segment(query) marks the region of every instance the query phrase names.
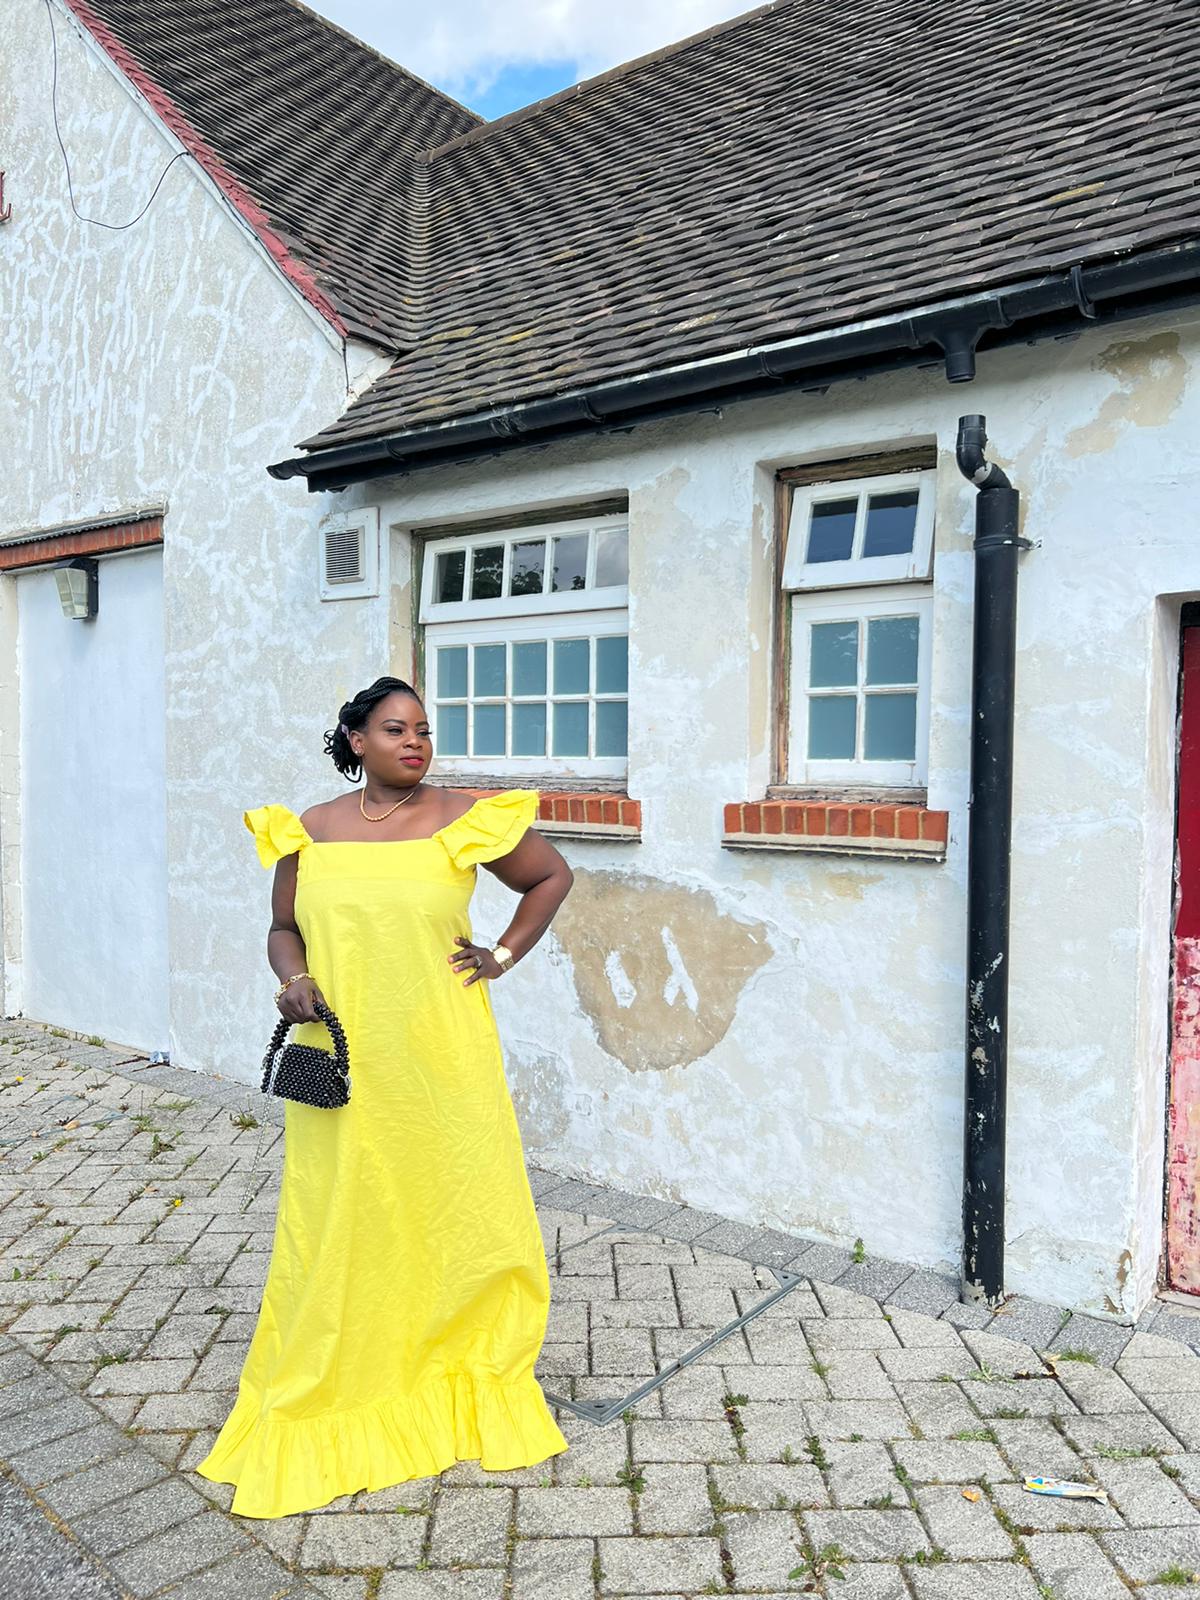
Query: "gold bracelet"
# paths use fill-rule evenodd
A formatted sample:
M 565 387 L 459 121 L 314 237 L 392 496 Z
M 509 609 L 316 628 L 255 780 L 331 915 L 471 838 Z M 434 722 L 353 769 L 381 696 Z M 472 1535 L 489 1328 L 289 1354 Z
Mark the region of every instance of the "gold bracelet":
M 292 984 L 304 978 L 311 978 L 311 974 L 304 972 L 292 976 L 284 981 L 275 993 L 274 999 L 277 1001 Z

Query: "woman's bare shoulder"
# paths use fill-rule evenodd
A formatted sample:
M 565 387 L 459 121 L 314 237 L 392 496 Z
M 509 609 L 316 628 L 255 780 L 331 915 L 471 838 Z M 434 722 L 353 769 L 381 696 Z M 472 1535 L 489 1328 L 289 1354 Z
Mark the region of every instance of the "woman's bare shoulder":
M 316 803 L 300 814 L 300 820 L 306 831 L 314 842 L 320 842 L 330 835 L 338 837 L 337 827 L 340 814 L 343 810 L 348 796 L 340 795 L 327 801 Z
M 468 791 L 447 788 L 440 790 L 443 813 L 443 826 L 463 815 L 475 805 L 478 797 Z

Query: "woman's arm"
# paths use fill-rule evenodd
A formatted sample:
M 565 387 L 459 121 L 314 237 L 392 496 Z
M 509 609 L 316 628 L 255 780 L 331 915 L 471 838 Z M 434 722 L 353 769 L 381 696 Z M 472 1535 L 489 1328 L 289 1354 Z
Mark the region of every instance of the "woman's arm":
M 564 858 L 546 838 L 530 827 L 511 853 L 485 866 L 504 884 L 521 895 L 512 920 L 497 942 L 509 950 L 518 962 L 543 936 L 573 883 L 573 873 Z M 447 958 L 456 972 L 468 972 L 463 985 L 468 986 L 482 978 L 494 979 L 502 975 L 502 970 L 491 954 L 490 947 L 475 945 L 460 936 L 455 942 L 461 947 Z
M 294 907 L 298 860 L 296 852 L 280 857 L 275 868 L 271 898 L 272 919 L 267 940 L 267 955 L 270 966 L 281 982 L 308 969 L 304 942 L 295 920 Z M 313 979 L 306 978 L 289 986 L 276 1002 L 280 1014 L 293 1023 L 317 1021 L 316 1003 L 325 1001 Z

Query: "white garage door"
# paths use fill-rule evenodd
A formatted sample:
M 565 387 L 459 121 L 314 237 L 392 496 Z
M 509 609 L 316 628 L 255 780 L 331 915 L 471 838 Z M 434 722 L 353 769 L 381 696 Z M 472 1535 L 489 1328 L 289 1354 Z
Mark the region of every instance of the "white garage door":
M 88 622 L 63 617 L 52 571 L 33 571 L 18 577 L 22 793 L 23 1012 L 26 1016 L 148 1051 L 168 1047 L 167 889 L 165 827 L 165 706 L 161 551 L 153 550 L 100 560 L 98 615 Z

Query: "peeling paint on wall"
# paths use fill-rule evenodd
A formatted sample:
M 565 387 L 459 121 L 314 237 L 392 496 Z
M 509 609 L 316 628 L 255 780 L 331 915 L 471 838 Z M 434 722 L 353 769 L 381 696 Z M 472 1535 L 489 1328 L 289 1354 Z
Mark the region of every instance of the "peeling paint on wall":
M 1110 451 L 1117 442 L 1123 423 L 1145 428 L 1161 427 L 1171 418 L 1183 398 L 1187 379 L 1187 365 L 1180 351 L 1180 341 L 1177 333 L 1166 332 L 1147 339 L 1117 342 L 1097 358 L 1095 365 L 1115 377 L 1122 387 L 1106 397 L 1093 421 L 1070 432 L 1066 439 L 1066 453 L 1073 458 Z
M 711 894 L 638 875 L 576 869 L 575 885 L 553 926 L 572 963 L 581 1006 L 594 1025 L 604 1050 L 631 1071 L 658 1070 L 687 1065 L 707 1053 L 727 1034 L 745 984 L 772 956 L 766 928 L 760 923 L 734 919 L 720 909 Z

